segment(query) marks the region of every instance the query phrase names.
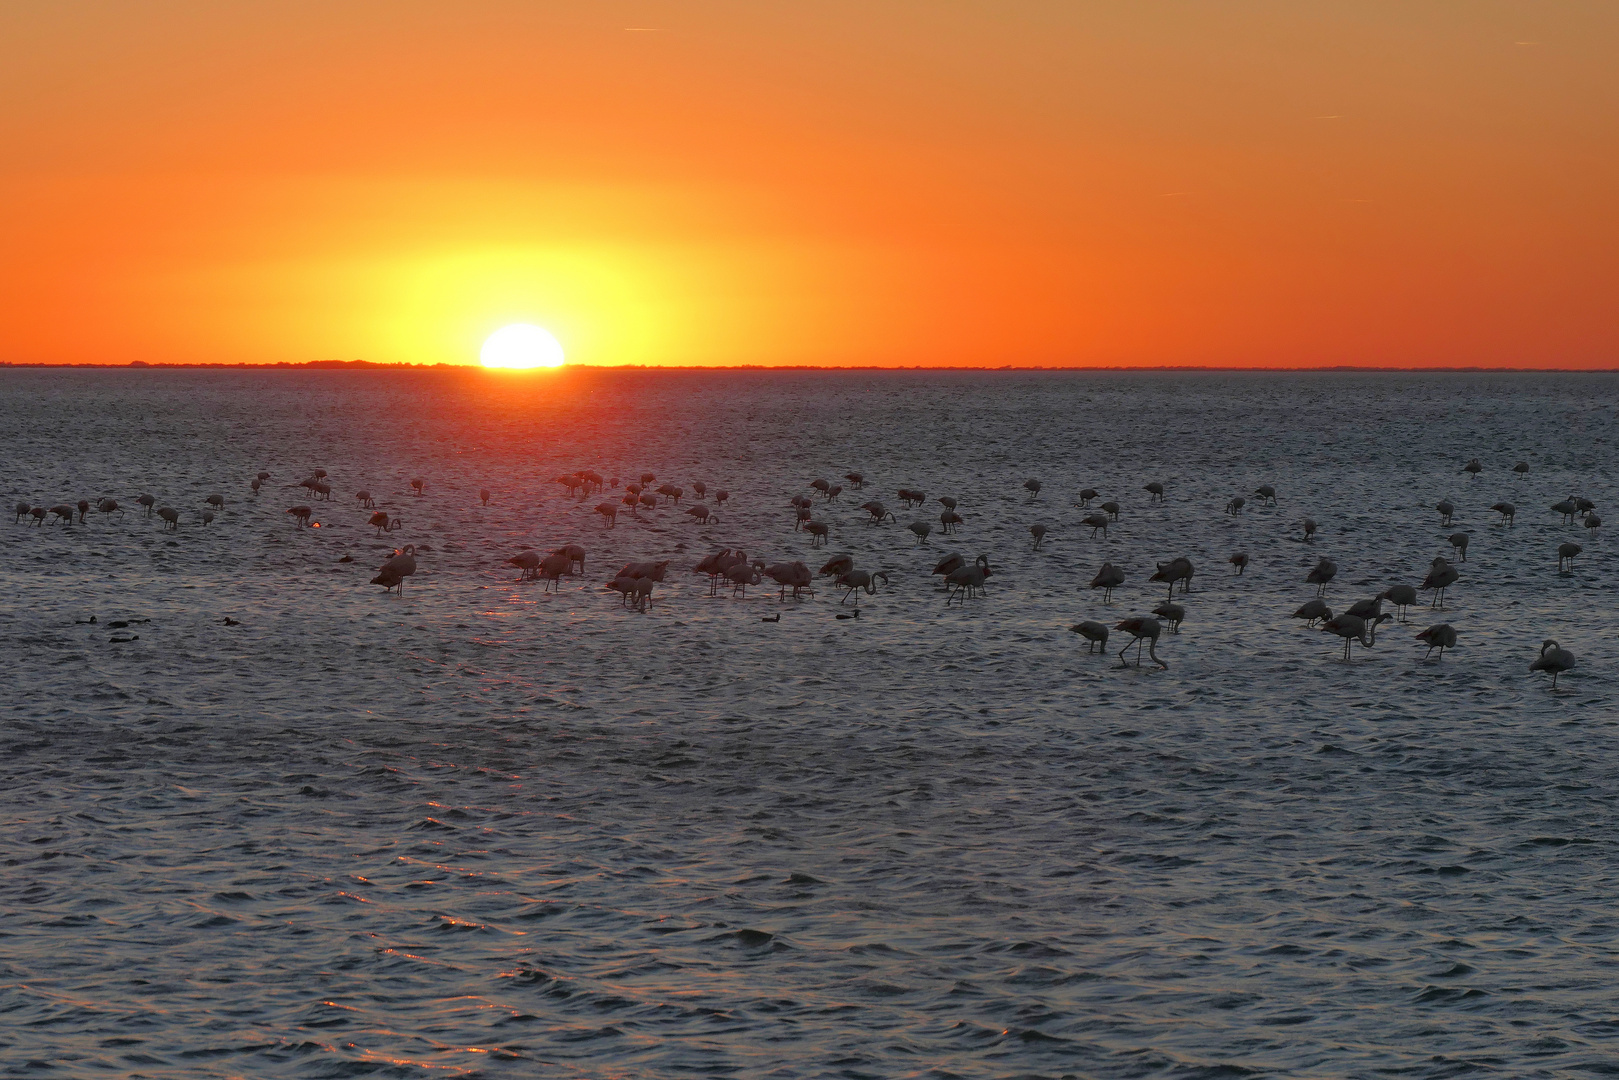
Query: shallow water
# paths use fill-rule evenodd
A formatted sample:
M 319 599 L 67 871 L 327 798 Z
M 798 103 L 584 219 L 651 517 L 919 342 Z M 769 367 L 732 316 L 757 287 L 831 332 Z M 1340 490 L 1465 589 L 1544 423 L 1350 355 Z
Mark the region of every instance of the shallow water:
M 0 371 L 0 456 L 10 503 L 155 496 L 183 512 L 175 533 L 137 511 L 61 527 L 0 524 L 4 825 L 0 832 L 0 1063 L 5 1075 L 829 1077 L 1565 1076 L 1619 1073 L 1615 658 L 1618 650 L 1614 546 L 1546 509 L 1572 491 L 1613 509 L 1616 377 L 1559 375 L 572 372 L 544 381 L 463 372 Z M 715 598 L 689 566 L 718 545 L 820 566 L 786 500 L 856 468 L 869 484 L 816 511 L 833 523 L 831 548 L 891 577 L 852 620 L 833 589 L 783 604 L 769 589 Z M 1421 576 L 1457 528 L 1473 538 L 1443 614 L 1417 609 L 1345 664 L 1338 640 L 1292 620 L 1317 557 L 1336 559 L 1333 608 Z M 1145 577 L 1176 554 L 1197 564 L 1184 630 L 1159 641 L 1167 671 L 1088 653 L 1069 623 L 1144 614 L 1165 595 Z M 683 502 L 613 527 L 550 478 L 580 468 L 685 485 Z M 575 540 L 589 549 L 585 573 L 547 595 L 502 560 Z M 673 560 L 649 613 L 626 610 L 601 583 L 626 559 Z M 986 596 L 949 608 L 929 569 L 948 550 L 992 560 Z M 336 497 L 302 530 L 284 513 L 313 467 L 330 470 Z M 381 559 L 403 542 L 425 549 L 400 598 L 367 583 Z M 961 498 L 962 534 L 918 546 L 904 523 L 937 516 L 939 494 Z M 1123 504 L 1105 541 L 1080 525 L 1073 494 L 1089 485 Z M 1526 666 L 1550 636 L 1579 656 L 1555 692 Z M 733 494 L 707 528 L 685 514 L 695 479 Z M 1414 631 L 1439 620 L 1458 627 L 1460 647 L 1427 663 Z M 405 526 L 379 539 L 350 495 L 363 486 Z M 1129 574 L 1110 606 L 1085 585 L 1105 558 Z M 896 509 L 900 523 L 868 528 L 857 504 L 873 494 Z M 1554 565 L 1563 540 L 1585 545 L 1571 575 Z M 898 507 L 897 486 L 927 490 L 921 511 Z M 1521 511 L 1507 529 L 1486 508 L 1505 497 Z M 215 490 L 228 502 L 209 527 L 197 517 Z M 1449 529 L 1431 508 L 1447 495 L 1460 507 Z M 1316 543 L 1298 540 L 1305 513 L 1322 523 Z M 1240 548 L 1254 559 L 1240 578 L 1224 560 Z M 1157 479 L 1170 498 L 1152 506 L 1141 484 Z M 1037 554 L 1026 527 L 1052 527 Z

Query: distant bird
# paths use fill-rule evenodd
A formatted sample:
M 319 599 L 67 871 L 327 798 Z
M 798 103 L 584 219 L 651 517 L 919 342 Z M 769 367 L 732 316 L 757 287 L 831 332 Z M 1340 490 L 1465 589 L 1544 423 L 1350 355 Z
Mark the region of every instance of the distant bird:
M 1558 567 L 1560 572 L 1564 570 L 1565 564 L 1568 572 L 1572 572 L 1574 558 L 1583 552 L 1581 544 L 1566 542 L 1558 546 Z
M 1399 621 L 1406 621 L 1408 607 L 1418 601 L 1417 589 L 1411 585 L 1400 584 L 1391 587 L 1378 594 L 1379 599 L 1388 601 L 1395 608 Z
M 804 524 L 804 530 L 811 534 L 811 548 L 825 546 L 829 538 L 829 523 L 819 520 L 812 520 Z
M 1459 572 L 1447 561 L 1442 558 L 1436 558 L 1428 574 L 1419 588 L 1423 590 L 1434 590 L 1435 594 L 1430 604 L 1431 608 L 1443 608 L 1446 589 L 1459 578 Z
M 156 498 L 148 494 L 144 493 L 137 497 L 136 502 L 146 510 L 146 516 L 150 517 L 154 510 L 156 503 Z
M 1225 512 L 1230 515 L 1236 516 L 1241 514 L 1246 502 L 1245 498 L 1240 496 L 1232 498 L 1226 505 Z
M 28 516 L 32 508 L 27 502 L 20 502 L 15 505 L 15 512 L 14 523 L 20 522 L 24 516 Z
M 370 516 L 367 523 L 377 530 L 376 535 L 381 536 L 384 532 L 394 531 L 402 528 L 402 523 L 398 517 L 391 518 L 386 512 L 379 511 Z
M 262 481 L 256 478 L 250 482 L 250 488 L 255 495 L 259 494 L 262 486 Z
M 541 591 L 560 591 L 560 577 L 571 569 L 573 561 L 568 553 L 559 549 L 541 558 L 535 575 L 545 580 Z
M 985 580 L 993 575 L 986 555 L 980 555 L 973 564 L 963 566 L 946 575 L 946 583 L 954 588 L 954 592 L 947 599 L 947 607 L 951 599 L 958 599 L 964 603 L 964 599 L 983 592 Z
M 958 553 L 950 553 L 938 562 L 931 573 L 935 575 L 947 575 L 966 565 L 964 557 Z M 829 563 L 828 568 L 833 564 Z
M 678 506 L 680 500 L 684 494 L 683 489 L 678 486 L 668 483 L 660 485 L 656 490 L 658 494 L 662 495 L 674 505 Z
M 1091 514 L 1083 518 L 1081 524 L 1092 529 L 1091 539 L 1095 537 L 1099 530 L 1105 540 L 1109 523 L 1107 516 L 1102 514 Z
M 1577 504 L 1573 499 L 1569 498 L 1552 505 L 1549 509 L 1564 516 L 1564 524 L 1572 524 L 1579 509 Z
M 640 482 L 643 487 L 648 486 L 655 482 L 657 478 L 652 472 L 645 472 L 640 475 Z
M 1120 513 L 1120 506 L 1116 501 L 1108 500 L 1099 504 L 1101 510 L 1107 514 L 1112 520 L 1117 521 Z
M 936 500 L 948 511 L 953 511 L 957 509 L 958 501 L 954 497 L 946 496 L 941 496 Z
M 1244 552 L 1238 552 L 1231 555 L 1228 561 L 1237 569 L 1237 577 L 1242 575 L 1250 561 L 1249 555 Z
M 907 527 L 917 538 L 918 545 L 926 544 L 928 537 L 932 530 L 931 524 L 918 520 L 911 523 Z
M 64 524 L 70 524 L 74 521 L 75 507 L 69 504 L 58 504 L 49 511 L 56 519 Z M 178 520 L 178 513 L 170 510 L 173 515 L 172 519 L 160 511 L 159 515 L 172 525 Z
M 715 496 L 716 503 L 723 506 L 728 500 L 731 494 L 727 491 L 722 489 L 716 491 Z
M 1321 558 L 1316 566 L 1306 576 L 1306 582 L 1317 585 L 1317 596 L 1323 596 L 1329 584 L 1337 574 L 1337 564 L 1326 558 Z
M 598 504 L 593 511 L 602 515 L 604 519 L 604 528 L 611 528 L 615 526 L 618 506 L 610 502 L 605 502 Z
M 1189 594 L 1191 581 L 1196 570 L 1190 560 L 1184 557 L 1178 557 L 1166 563 L 1157 563 L 1155 573 L 1148 578 L 1151 582 L 1166 582 L 1168 586 L 1168 599 L 1173 598 L 1176 583 L 1180 582 L 1182 594 Z
M 1033 539 L 1033 551 L 1039 551 L 1042 543 L 1048 531 L 1046 525 L 1037 523 L 1028 527 Z
M 36 526 L 42 526 L 48 512 L 47 508 L 40 506 L 35 506 L 30 509 L 29 516 L 33 519 Z
M 1382 622 L 1392 620 L 1393 616 L 1386 614 L 1379 615 L 1369 620 L 1361 617 L 1344 614 L 1328 620 L 1322 626 L 1323 632 L 1334 634 L 1342 638 L 1344 643 L 1344 657 L 1346 661 L 1352 659 L 1352 647 L 1355 641 L 1360 641 L 1364 648 L 1375 645 L 1375 627 Z
M 1125 579 L 1124 571 L 1110 562 L 1104 562 L 1101 568 L 1090 584 L 1090 589 L 1100 588 L 1104 590 L 1104 603 L 1110 603 L 1113 589 L 1124 583 Z
M 1317 598 L 1308 601 L 1294 612 L 1292 617 L 1306 620 L 1305 626 L 1310 626 L 1318 621 L 1330 620 L 1334 615 L 1331 610 L 1322 599 Z
M 97 510 L 104 515 L 116 512 L 122 517 L 125 513 L 120 507 L 116 500 L 109 498 L 103 498 L 96 505 Z
M 952 510 L 945 510 L 940 516 L 942 532 L 947 535 L 955 533 L 963 521 L 962 515 Z
M 225 500 L 222 494 L 215 493 L 208 496 L 204 501 L 217 509 L 222 509 Z
M 1038 498 L 1042 485 L 1039 480 L 1030 478 L 1024 482 L 1023 487 L 1030 492 L 1030 497 L 1031 501 Z
M 718 522 L 718 516 L 712 513 L 710 509 L 706 504 L 699 502 L 687 508 L 685 512 L 699 523 L 706 525 L 711 521 Z
M 1482 465 L 1479 458 L 1476 457 L 1469 460 L 1462 470 L 1468 473 L 1474 478 L 1482 471 Z
M 1088 620 L 1068 627 L 1070 631 L 1079 634 L 1088 641 L 1087 652 L 1105 652 L 1109 633 L 1108 627 L 1102 623 Z
M 410 480 L 410 485 L 414 490 L 415 496 L 421 496 L 424 494 L 426 482 L 425 479 L 418 477 Z
M 1164 484 L 1157 482 L 1150 482 L 1144 486 L 1144 490 L 1148 491 L 1152 497 L 1151 501 L 1165 501 L 1165 493 Z
M 306 505 L 299 505 L 288 509 L 286 513 L 294 516 L 298 526 L 307 526 L 313 513 L 312 508 Z
M 200 516 L 200 520 L 204 526 L 209 525 L 215 518 L 214 512 L 210 511 L 203 511 Z
M 267 471 L 260 471 L 256 478 L 261 481 L 265 481 L 270 479 L 272 474 Z
M 536 551 L 529 548 L 506 560 L 507 565 L 519 568 L 521 572 L 519 581 L 534 580 L 537 576 L 542 556 Z
M 1185 616 L 1185 609 L 1183 605 L 1165 602 L 1152 609 L 1152 614 L 1159 616 L 1166 620 L 1171 633 L 1178 633 L 1181 624 Z
M 1602 523 L 1600 517 L 1593 513 L 1588 513 L 1583 521 L 1583 525 L 1593 537 L 1598 533 Z
M 830 558 L 818 571 L 818 575 L 836 577 L 848 572 L 854 565 L 852 556 L 844 553 Z M 960 555 L 952 556 L 959 561 L 956 565 L 960 565 Z M 935 569 L 934 573 L 940 573 L 939 569 Z
M 843 478 L 850 483 L 851 486 L 857 490 L 863 488 L 864 478 L 862 474 L 858 472 L 851 472 L 845 474 Z
M 1381 595 L 1375 598 L 1356 601 L 1343 613 L 1365 619 L 1373 619 L 1382 613 L 1381 607 L 1382 603 Z
M 1466 553 L 1469 542 L 1469 535 L 1464 532 L 1457 532 L 1448 537 L 1448 541 L 1455 551 L 1459 553 L 1461 562 L 1466 562 Z
M 1313 519 L 1309 517 L 1305 517 L 1301 523 L 1303 531 L 1303 541 L 1307 543 L 1313 543 L 1314 536 L 1318 529 L 1318 523 Z
M 925 501 L 926 495 L 924 491 L 913 489 L 897 489 L 897 497 L 909 507 L 919 506 Z
M 1448 622 L 1431 626 L 1416 635 L 1417 639 L 1426 642 L 1428 649 L 1423 660 L 1427 660 L 1435 648 L 1440 649 L 1440 658 L 1442 662 L 1445 649 L 1455 647 L 1457 639 L 1457 632 Z
M 1519 478 L 1522 479 L 1526 477 L 1530 470 L 1529 465 L 1524 461 L 1520 461 L 1513 466 L 1512 471 L 1518 474 Z
M 1515 506 L 1511 502 L 1496 502 L 1491 506 L 1491 510 L 1501 515 L 1501 523 L 1504 525 L 1510 525 L 1514 524 L 1515 514 Z
M 1263 504 L 1276 505 L 1276 491 L 1273 485 L 1268 484 L 1264 484 L 1255 489 L 1254 493 L 1260 496 Z
M 699 499 L 706 497 L 707 489 L 707 485 L 701 481 L 694 481 L 691 485 L 693 491 Z
M 371 580 L 371 584 L 383 585 L 386 591 L 397 589 L 402 598 L 403 579 L 416 573 L 417 566 L 414 545 L 406 545 L 401 549 L 396 550 L 393 556 L 386 560 L 379 569 L 378 575 Z
M 1556 640 L 1548 639 L 1543 642 L 1539 657 L 1531 663 L 1529 670 L 1550 672 L 1553 677 L 1553 689 L 1556 689 L 1557 679 L 1560 674 L 1575 668 L 1575 658 L 1573 654 L 1560 646 Z
M 1594 511 L 1595 505 L 1591 500 L 1581 497 L 1576 497 L 1573 501 L 1575 502 L 1578 512 L 1584 513 Z
M 1077 506 L 1082 507 L 1087 507 L 1090 501 L 1098 497 L 1100 493 L 1097 489 L 1091 488 L 1084 488 L 1079 492 Z
M 158 509 L 157 514 L 160 518 L 166 522 L 169 529 L 176 531 L 178 530 L 179 513 L 174 507 L 163 507 Z
M 810 487 L 824 494 L 830 487 L 830 481 L 824 478 L 818 478 L 810 482 Z
M 1455 510 L 1454 504 L 1448 500 L 1442 500 L 1435 506 L 1441 517 L 1441 525 L 1449 525 Z
M 486 488 L 479 488 L 479 494 L 480 501 L 482 506 L 488 506 L 491 495 L 490 491 Z
M 1141 662 L 1140 652 L 1142 642 L 1147 642 L 1150 659 L 1162 668 L 1167 670 L 1168 664 L 1156 655 L 1155 647 L 1162 630 L 1160 623 L 1156 619 L 1148 617 L 1133 617 L 1121 621 L 1115 625 L 1114 629 L 1130 634 L 1132 639 L 1120 652 L 1121 667 L 1128 666 L 1124 659 L 1124 655 L 1133 644 L 1137 649 L 1137 667 Z
M 362 490 L 355 493 L 355 498 L 360 502 L 362 509 L 375 509 L 374 499 L 368 490 Z

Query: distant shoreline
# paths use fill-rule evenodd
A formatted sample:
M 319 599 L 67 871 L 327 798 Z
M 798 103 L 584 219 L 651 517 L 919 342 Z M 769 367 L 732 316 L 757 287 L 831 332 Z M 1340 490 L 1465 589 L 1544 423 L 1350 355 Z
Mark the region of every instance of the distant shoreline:
M 1200 365 L 1020 366 L 760 365 L 568 365 L 561 370 L 580 372 L 721 372 L 725 371 L 856 372 L 1023 372 L 1060 373 L 1127 372 L 1286 373 L 1382 373 L 1619 374 L 1619 368 L 1508 367 L 1461 366 L 1395 367 L 1344 365 L 1297 367 L 1267 367 Z M 118 364 L 84 363 L 0 362 L 0 369 L 103 370 L 234 370 L 292 371 L 327 370 L 463 372 L 498 371 L 473 364 L 429 364 L 385 363 L 355 360 L 263 363 L 155 363 L 140 361 Z M 499 370 L 504 377 L 522 372 Z

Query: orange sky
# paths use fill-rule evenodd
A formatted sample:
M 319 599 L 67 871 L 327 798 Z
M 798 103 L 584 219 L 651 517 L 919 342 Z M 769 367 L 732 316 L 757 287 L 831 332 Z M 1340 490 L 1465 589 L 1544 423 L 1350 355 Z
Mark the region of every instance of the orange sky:
M 0 360 L 15 362 L 295 362 L 323 359 L 472 363 L 486 334 L 513 320 L 548 326 L 577 363 L 596 364 L 1619 366 L 1619 3 L 1082 1 L 1067 0 L 582 3 L 379 0 L 13 0 L 0 6 Z

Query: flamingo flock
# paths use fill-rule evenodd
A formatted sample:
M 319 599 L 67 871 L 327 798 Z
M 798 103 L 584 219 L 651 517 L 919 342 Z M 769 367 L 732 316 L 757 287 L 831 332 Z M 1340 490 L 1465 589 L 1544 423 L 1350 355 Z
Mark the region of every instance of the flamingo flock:
M 1340 571 L 1336 561 L 1323 555 L 1302 578 L 1315 592 L 1291 616 L 1341 641 L 1343 661 L 1352 661 L 1355 645 L 1372 649 L 1384 623 L 1405 623 L 1426 592 L 1431 610 L 1444 610 L 1449 589 L 1463 581 L 1470 534 L 1458 530 L 1447 537 L 1451 555 L 1435 555 L 1420 585 L 1395 583 L 1334 613 L 1326 598 Z M 860 598 L 892 588 L 890 570 L 856 567 L 852 554 L 833 555 L 816 571 L 799 559 L 773 563 L 728 546 L 709 553 L 689 569 L 708 580 L 708 595 L 746 598 L 748 588 L 775 588 L 779 603 L 815 595 L 816 578 L 829 579 L 850 619 L 859 614 Z M 1110 629 L 1129 638 L 1117 655 L 1121 667 L 1149 660 L 1163 670 L 1170 666 L 1156 651 L 1165 633 L 1179 634 L 1187 618 L 1196 568 L 1188 557 L 1180 556 L 1158 563 L 1146 582 L 1165 586 L 1165 598 L 1147 614 L 1121 618 Z M 622 495 L 594 506 L 605 530 L 615 528 L 622 513 L 639 521 L 642 510 L 677 509 L 699 526 L 718 526 L 730 492 L 710 489 L 704 481 L 690 482 L 691 503 L 681 507 L 689 489 L 646 473 L 623 485 Z M 811 549 L 828 544 L 833 525 L 818 514 L 849 489 L 863 492 L 868 482 L 863 472 L 849 471 L 839 484 L 824 476 L 808 481 L 809 494 L 793 495 L 787 502 L 794 529 L 809 534 Z M 989 556 L 950 553 L 938 560 L 931 573 L 942 580 L 946 608 L 986 597 L 994 573 Z M 518 582 L 542 581 L 542 591 L 559 591 L 562 577 L 584 573 L 586 550 L 575 542 L 544 552 L 530 548 L 508 557 L 504 564 L 519 570 Z M 666 581 L 672 560 L 627 562 L 605 584 L 629 609 L 651 611 L 656 586 Z M 84 526 L 92 508 L 103 518 L 128 513 L 115 498 L 42 506 L 19 501 L 14 507 L 14 524 Z M 1080 488 L 1072 505 L 1089 511 L 1077 521 L 1095 539 L 1120 520 L 1122 506 L 1093 487 Z M 309 501 L 286 508 L 296 528 L 318 528 L 316 504 L 332 502 L 333 484 L 326 470 L 317 468 L 291 486 L 309 491 Z M 403 596 L 404 580 L 417 572 L 417 546 L 405 543 L 382 562 L 370 583 Z M 1593 501 L 1572 494 L 1547 507 L 1566 526 L 1580 525 L 1594 539 L 1602 526 Z M 580 500 L 620 489 L 621 479 L 582 469 L 554 480 Z M 1548 638 L 1528 670 L 1550 675 L 1552 688 L 1575 664 L 1574 654 Z M 1414 635 L 1426 661 L 1458 646 L 1459 631 L 1452 623 L 1440 621 Z M 405 528 L 403 518 L 377 506 L 371 491 L 360 489 L 353 496 L 378 538 Z M 167 531 L 179 531 L 185 514 L 143 491 L 132 501 Z M 1108 606 L 1128 578 L 1124 569 L 1105 560 L 1088 584 Z M 1109 652 L 1110 627 L 1091 618 L 1068 627 L 1087 642 L 1087 653 Z M 939 533 L 951 536 L 965 520 L 957 496 L 940 495 Z M 899 522 L 895 512 L 875 497 L 859 505 L 866 527 L 874 529 Z M 227 509 L 223 493 L 209 493 L 193 516 L 205 528 Z M 1556 547 L 1557 573 L 1571 575 L 1584 547 L 1567 540 Z M 1062 527 L 1040 520 L 1028 525 L 1031 552 L 1037 552 Z M 1504 499 L 1489 506 L 1498 528 L 1514 529 L 1519 505 Z M 893 492 L 901 505 L 912 512 L 928 503 L 927 491 L 901 487 Z M 904 525 L 918 548 L 930 544 L 934 524 L 919 518 Z M 1277 486 L 1264 482 L 1250 492 L 1260 506 L 1278 506 Z M 1041 502 L 1046 485 L 1032 476 L 1021 483 L 1029 505 Z M 1248 551 L 1235 551 L 1227 560 L 1239 577 L 1255 565 Z M 1248 494 L 1235 494 L 1224 503 L 1224 513 L 1238 518 L 1248 504 Z M 1441 526 L 1451 526 L 1458 509 L 1446 498 L 1435 505 Z M 1143 485 L 1152 504 L 1167 503 L 1166 485 L 1154 480 Z M 1320 525 L 1304 515 L 1298 542 L 1314 543 Z M 262 470 L 249 483 L 250 498 L 258 498 L 273 476 Z M 426 477 L 409 479 L 412 496 L 426 498 L 430 487 Z M 1461 471 L 1475 480 L 1484 470 L 1482 459 L 1470 458 Z M 1520 481 L 1528 475 L 1528 465 L 1520 461 L 1511 469 Z M 490 506 L 491 490 L 478 489 L 479 506 Z

